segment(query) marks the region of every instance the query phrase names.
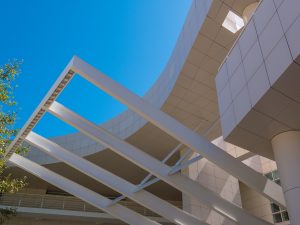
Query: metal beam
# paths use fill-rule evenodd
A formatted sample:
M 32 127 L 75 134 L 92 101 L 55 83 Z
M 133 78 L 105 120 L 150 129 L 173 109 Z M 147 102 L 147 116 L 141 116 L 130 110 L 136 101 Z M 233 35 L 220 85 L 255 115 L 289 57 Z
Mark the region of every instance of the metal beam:
M 238 157 L 237 156 L 237 160 L 242 161 L 246 160 L 256 155 L 256 154 L 249 151 L 249 152 L 246 153 Z
M 187 159 L 192 156 L 193 152 L 192 150 L 188 148 L 179 159 L 175 164 L 173 167 L 179 166 L 181 163 Z
M 247 166 L 213 144 L 208 140 L 185 126 L 167 114 L 154 107 L 142 98 L 127 89 L 79 58 L 75 58 L 72 68 L 74 71 L 108 94 L 115 98 L 124 104 L 130 109 L 138 114 L 142 117 L 155 125 L 182 143 L 217 165 L 249 186 L 266 197 L 284 206 L 286 205 L 283 193 L 281 187 Z
M 192 159 L 189 163 L 185 162 L 183 165 L 183 161 L 184 161 L 192 155 L 193 151 L 190 149 L 186 149 L 183 156 L 181 156 L 179 160 L 178 159 L 174 166 L 173 164 L 172 171 L 174 173 L 189 165 L 198 160 Z M 153 184 L 158 182 L 161 179 L 157 178 L 152 179 L 154 180 L 149 181 L 149 179 L 153 176 L 150 172 L 138 185 L 138 189 L 136 190 L 140 190 Z M 182 143 L 179 143 L 171 152 L 167 154 L 163 160 L 160 162 L 165 163 L 182 147 L 184 147 Z M 206 134 L 216 125 L 216 121 L 211 127 L 209 127 L 205 133 Z M 199 129 L 200 125 L 199 123 L 193 130 L 193 131 L 197 131 Z M 119 197 L 115 199 L 116 201 L 114 202 L 118 202 L 118 199 L 123 199 L 121 195 L 120 197 Z M 199 160 L 201 159 L 199 156 Z M 215 120 L 218 121 L 218 120 L 219 119 Z M 176 167 L 176 169 L 173 168 Z
M 137 187 L 135 191 L 136 192 L 137 192 L 143 189 L 152 185 L 153 184 L 158 182 L 159 181 L 161 180 L 157 177 L 156 177 L 154 178 L 153 179 L 142 184 L 137 185 Z
M 97 181 L 102 183 L 107 186 L 135 201 L 158 214 L 174 223 L 179 225 L 183 224 L 198 225 L 209 225 L 206 223 L 201 221 L 194 216 L 174 206 L 166 201 L 161 199 L 147 191 L 142 190 L 138 193 L 134 192 L 137 186 L 113 174 L 108 171 L 103 169 L 88 161 L 63 148 L 57 144 L 31 131 L 26 138 L 25 141 L 34 146 L 40 149 L 44 152 L 53 157 L 61 161 L 78 170 Z
M 76 59 L 76 56 L 74 56 L 62 72 L 56 81 L 52 86 L 43 99 L 22 128 L 12 142 L 8 147 L 6 150 L 5 154 L 5 158 L 8 159 L 12 153 L 14 153 L 19 146 L 27 135 L 34 127 L 43 116 L 45 113 L 45 109 L 44 111 L 43 107 L 47 107 L 55 100 L 70 81 L 74 75 L 75 73 L 70 69 L 73 65 L 74 59 Z
M 47 109 L 50 113 L 69 124 L 99 143 L 104 145 L 130 161 L 156 176 L 160 179 L 168 183 L 179 190 L 205 203 L 221 214 L 239 224 L 248 225 L 265 225 L 271 224 L 250 214 L 243 209 L 222 198 L 212 191 L 206 188 L 199 183 L 194 181 L 187 177 L 180 174 L 174 174 L 170 176 L 167 174 L 171 171 L 171 167 L 170 167 L 142 151 L 136 147 L 131 145 L 102 128 L 78 115 L 57 102 L 53 102 L 51 106 Z
M 178 165 L 172 166 L 168 174 L 169 175 L 171 175 L 177 172 L 193 163 L 203 158 L 202 156 L 197 156 L 188 161 Z M 161 180 L 157 177 L 156 177 L 149 181 L 147 181 L 151 178 L 148 179 L 144 182 L 142 182 L 139 184 L 137 186 L 136 192 L 141 190 Z M 151 173 L 150 175 L 152 176 Z
M 169 172 L 168 174 L 171 175 L 190 165 L 195 162 L 203 158 L 201 155 L 198 155 L 191 159 L 178 165 L 173 166 Z
M 58 187 L 100 209 L 129 224 L 135 225 L 139 225 L 143 224 L 148 225 L 158 225 L 160 224 L 119 204 L 110 205 L 111 202 L 112 201 L 66 178 L 55 173 L 48 169 L 37 164 L 17 154 L 13 153 L 9 159 L 10 162 L 32 174 L 44 180 L 49 183 Z
M 150 172 L 138 185 L 138 190 L 144 189 L 140 187 L 146 187 L 147 187 L 159 181 L 161 179 L 157 178 L 152 179 L 154 180 L 149 181 L 149 179 L 153 176 Z M 167 154 L 161 162 L 164 163 L 166 163 L 179 149 L 183 146 L 181 143 L 177 145 L 171 152 Z M 146 183 L 146 186 L 145 185 Z

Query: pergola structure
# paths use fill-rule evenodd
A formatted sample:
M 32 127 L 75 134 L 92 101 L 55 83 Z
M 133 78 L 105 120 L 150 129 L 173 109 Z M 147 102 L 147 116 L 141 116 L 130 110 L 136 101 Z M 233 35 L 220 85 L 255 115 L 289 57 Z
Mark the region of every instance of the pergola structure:
M 207 224 L 194 216 L 176 207 L 143 189 L 159 180 L 159 179 L 169 184 L 178 190 L 196 199 L 200 200 L 222 215 L 239 224 L 248 225 L 266 225 L 270 223 L 254 216 L 245 210 L 226 200 L 197 182 L 180 173 L 182 168 L 204 157 L 217 165 L 264 196 L 285 207 L 285 201 L 281 187 L 247 166 L 240 161 L 228 154 L 194 131 L 188 128 L 170 116 L 116 82 L 87 63 L 79 58 L 74 56 L 53 86 L 8 148 L 5 156 L 8 161 L 42 179 L 62 189 L 129 224 L 159 224 L 117 203 L 122 199 L 127 197 L 153 211 L 175 224 Z M 103 128 L 96 125 L 67 108 L 55 100 L 76 73 L 125 105 L 130 109 L 186 146 L 192 151 L 201 155 L 185 162 L 186 154 L 182 156 L 172 168 L 164 163 L 168 156 L 161 162 L 140 149 L 128 143 L 121 138 Z M 75 128 L 95 141 L 105 146 L 150 173 L 140 185 L 135 185 L 94 164 L 82 158 L 53 142 L 31 131 L 46 112 L 50 113 Z M 111 200 L 51 171 L 40 165 L 14 153 L 23 140 L 60 161 L 65 163 L 101 183 L 113 189 L 121 194 L 117 199 Z M 170 153 L 178 151 L 179 146 Z M 156 177 L 150 181 L 151 176 Z

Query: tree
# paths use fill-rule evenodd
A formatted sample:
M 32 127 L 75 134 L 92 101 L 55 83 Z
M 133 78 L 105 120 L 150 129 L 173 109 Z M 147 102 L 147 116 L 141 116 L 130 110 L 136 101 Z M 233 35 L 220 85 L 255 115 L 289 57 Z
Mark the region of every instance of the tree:
M 16 86 L 14 83 L 16 79 L 20 72 L 20 68 L 22 61 L 16 60 L 9 62 L 0 67 L 0 194 L 9 193 L 15 193 L 19 191 L 27 185 L 26 181 L 26 177 L 18 178 L 13 178 L 11 174 L 6 172 L 7 168 L 4 157 L 5 151 L 8 146 L 13 138 L 14 138 L 18 131 L 14 126 L 16 121 L 16 102 L 14 99 L 14 90 Z M 8 218 L 16 213 L 15 209 L 7 208 L 5 209 L 0 209 L 0 225 Z M 18 153 L 24 153 L 28 150 L 24 147 L 20 147 L 18 150 Z

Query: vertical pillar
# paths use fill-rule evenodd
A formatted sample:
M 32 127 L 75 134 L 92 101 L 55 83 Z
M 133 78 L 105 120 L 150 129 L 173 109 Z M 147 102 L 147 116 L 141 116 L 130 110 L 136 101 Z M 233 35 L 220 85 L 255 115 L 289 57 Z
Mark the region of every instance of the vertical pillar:
M 251 18 L 255 11 L 258 5 L 258 2 L 255 2 L 251 4 L 246 7 L 243 12 L 242 16 L 245 24 L 247 24 Z
M 300 224 L 300 131 L 289 131 L 280 134 L 274 137 L 272 141 L 273 150 L 279 173 L 282 187 L 284 192 L 290 219 L 292 225 L 296 225 Z

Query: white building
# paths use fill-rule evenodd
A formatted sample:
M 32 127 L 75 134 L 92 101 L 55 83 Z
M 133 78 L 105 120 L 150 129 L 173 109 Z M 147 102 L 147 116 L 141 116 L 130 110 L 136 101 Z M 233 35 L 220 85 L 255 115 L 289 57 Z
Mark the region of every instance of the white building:
M 72 59 L 7 151 L 7 157 L 15 166 L 10 169 L 14 175 L 28 175 L 30 184 L 22 193 L 1 196 L 0 207 L 17 206 L 18 215 L 5 224 L 48 224 L 167 224 L 189 225 L 200 224 L 222 225 L 233 224 L 251 225 L 284 224 L 300 225 L 300 172 L 300 132 L 300 120 L 297 116 L 300 112 L 300 56 L 300 0 L 263 0 L 258 3 L 254 0 L 194 0 L 177 43 L 166 67 L 155 84 L 143 98 L 138 97 L 76 56 Z M 127 106 L 129 110 L 100 126 L 93 124 L 54 100 L 75 74 L 86 79 Z M 31 131 L 46 111 L 78 129 L 79 133 L 62 136 L 48 140 Z M 23 141 L 33 146 L 28 157 L 17 156 L 14 151 Z

